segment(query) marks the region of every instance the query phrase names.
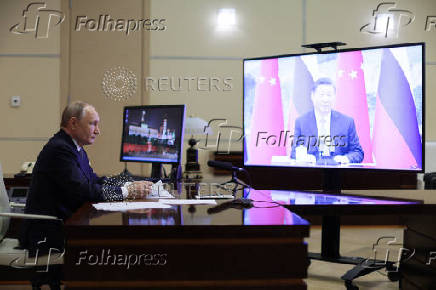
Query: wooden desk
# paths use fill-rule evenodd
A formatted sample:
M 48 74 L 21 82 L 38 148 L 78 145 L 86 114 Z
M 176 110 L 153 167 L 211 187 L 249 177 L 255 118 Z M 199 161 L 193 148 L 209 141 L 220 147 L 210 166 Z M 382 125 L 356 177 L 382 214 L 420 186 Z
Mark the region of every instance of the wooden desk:
M 10 187 L 17 186 L 22 187 L 26 187 L 30 186 L 31 180 L 31 176 L 29 176 L 15 177 L 15 174 L 4 174 L 4 176 L 3 176 L 6 189 L 8 190 Z
M 125 212 L 100 212 L 94 209 L 91 204 L 86 204 L 71 218 L 66 222 L 65 284 L 67 289 L 85 288 L 138 289 L 298 289 L 307 289 L 303 280 L 307 275 L 307 247 L 303 239 L 309 235 L 309 223 L 283 208 L 238 210 L 231 209 L 212 215 L 207 213 L 208 205 L 186 206 L 174 206 L 170 209 L 156 209 Z

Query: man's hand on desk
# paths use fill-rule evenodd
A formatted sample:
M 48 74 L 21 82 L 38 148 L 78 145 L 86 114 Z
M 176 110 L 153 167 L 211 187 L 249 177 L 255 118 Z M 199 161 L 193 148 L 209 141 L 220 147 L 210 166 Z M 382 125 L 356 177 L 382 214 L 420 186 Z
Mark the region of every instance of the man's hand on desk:
M 127 185 L 128 195 L 127 194 L 127 199 L 141 199 L 146 197 L 152 191 L 152 187 L 153 183 L 148 181 L 134 181 Z

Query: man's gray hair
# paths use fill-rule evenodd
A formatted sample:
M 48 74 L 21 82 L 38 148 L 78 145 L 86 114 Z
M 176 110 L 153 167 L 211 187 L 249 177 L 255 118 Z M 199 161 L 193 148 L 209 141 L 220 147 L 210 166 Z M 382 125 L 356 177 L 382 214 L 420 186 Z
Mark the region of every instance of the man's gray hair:
M 60 126 L 62 127 L 66 127 L 68 123 L 69 120 L 73 117 L 77 118 L 78 120 L 82 119 L 85 113 L 85 109 L 88 107 L 93 107 L 93 106 L 87 103 L 80 101 L 75 101 L 67 106 L 62 113 L 61 122 Z

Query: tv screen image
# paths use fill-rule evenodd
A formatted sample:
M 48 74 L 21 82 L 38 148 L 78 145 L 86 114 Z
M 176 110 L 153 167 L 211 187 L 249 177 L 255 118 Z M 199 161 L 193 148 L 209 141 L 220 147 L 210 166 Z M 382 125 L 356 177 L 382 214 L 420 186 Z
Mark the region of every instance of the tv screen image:
M 169 163 L 181 163 L 181 158 L 185 105 L 163 105 L 161 106 L 144 106 L 124 107 L 123 128 L 120 161 L 146 162 Z
M 424 98 L 424 43 L 390 46 L 271 57 L 245 59 L 243 63 L 244 77 L 244 166 L 272 166 L 338 168 L 360 168 L 414 171 L 419 172 L 423 170 Z

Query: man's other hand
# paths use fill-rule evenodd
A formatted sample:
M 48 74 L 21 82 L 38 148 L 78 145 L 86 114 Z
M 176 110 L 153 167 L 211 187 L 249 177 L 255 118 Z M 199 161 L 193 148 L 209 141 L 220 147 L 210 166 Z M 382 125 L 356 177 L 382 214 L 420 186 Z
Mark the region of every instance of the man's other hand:
M 350 163 L 350 161 L 347 156 L 342 155 L 338 155 L 334 157 L 334 161 L 338 162 L 336 163 L 346 164 Z
M 315 155 L 309 154 L 307 154 L 306 158 L 306 162 L 311 163 L 316 163 L 316 159 Z

